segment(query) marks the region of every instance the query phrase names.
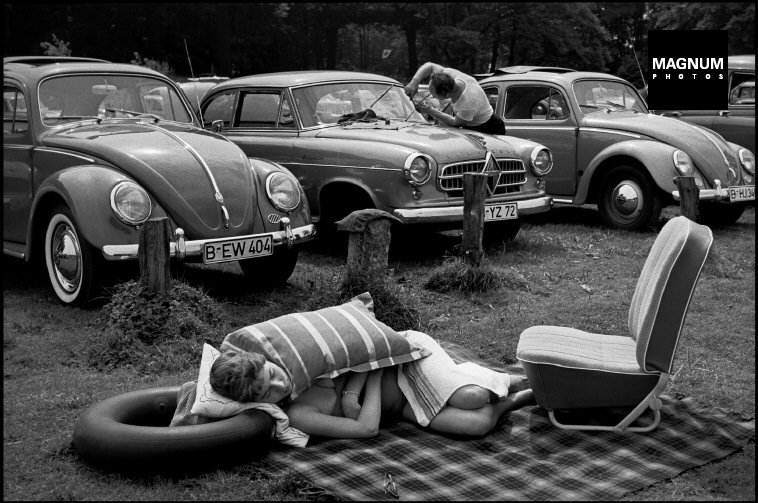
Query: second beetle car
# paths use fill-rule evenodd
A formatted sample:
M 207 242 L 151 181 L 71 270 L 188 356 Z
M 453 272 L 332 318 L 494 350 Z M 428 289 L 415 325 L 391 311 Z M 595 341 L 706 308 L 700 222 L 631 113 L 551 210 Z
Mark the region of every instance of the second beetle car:
M 712 130 L 678 120 L 651 114 L 634 87 L 623 79 L 607 74 L 538 67 L 508 67 L 483 80 L 479 83 L 490 98 L 496 113 L 503 118 L 508 134 L 537 141 L 550 148 L 555 160 L 555 168 L 547 176 L 547 192 L 558 202 L 577 204 L 596 204 L 605 223 L 611 227 L 630 230 L 643 229 L 658 221 L 662 207 L 678 201 L 679 195 L 674 179 L 678 176 L 693 176 L 699 191 L 699 213 L 702 220 L 710 225 L 732 224 L 741 216 L 747 203 L 755 199 L 755 162 L 753 154 L 746 148 L 726 141 Z
M 552 202 L 545 192 L 545 176 L 553 166 L 550 151 L 541 144 L 515 138 L 500 139 L 468 130 L 445 128 L 428 124 L 419 114 L 397 80 L 368 73 L 329 71 L 269 73 L 239 78 L 218 84 L 203 99 L 201 110 L 205 125 L 225 135 L 250 155 L 262 156 L 280 163 L 293 172 L 305 190 L 314 218 L 325 232 L 331 231 L 335 221 L 358 209 L 375 208 L 389 212 L 407 225 L 424 224 L 450 228 L 461 228 L 463 219 L 463 174 L 485 172 L 490 174 L 485 213 L 485 232 L 511 238 L 518 232 L 521 216 L 550 210 Z
M 4 59 L 4 140 L 3 179 L 4 253 L 28 260 L 38 256 L 60 301 L 69 304 L 84 304 L 98 294 L 102 271 L 107 262 L 137 259 L 140 228 L 150 218 L 167 217 L 171 234 L 170 253 L 175 260 L 210 263 L 237 261 L 252 285 L 286 282 L 295 267 L 299 244 L 314 237 L 314 229 L 301 187 L 289 171 L 267 160 L 250 158 L 225 137 L 203 130 L 176 85 L 159 73 L 142 67 L 83 58 L 17 57 Z

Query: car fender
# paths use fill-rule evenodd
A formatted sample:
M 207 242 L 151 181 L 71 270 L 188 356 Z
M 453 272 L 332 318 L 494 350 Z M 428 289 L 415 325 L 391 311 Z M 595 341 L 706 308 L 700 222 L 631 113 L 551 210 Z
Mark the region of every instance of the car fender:
M 32 215 L 27 232 L 27 248 L 39 245 L 33 242 L 36 228 L 44 230 L 48 213 L 57 202 L 62 201 L 70 209 L 82 236 L 89 244 L 99 249 L 108 244 L 133 244 L 139 241 L 139 228 L 132 225 L 128 225 L 119 220 L 111 209 L 110 200 L 111 189 L 117 184 L 123 181 L 135 181 L 122 172 L 105 166 L 74 166 L 57 172 L 42 182 L 37 191 L 32 206 Z M 151 196 L 152 209 L 150 218 L 166 217 L 166 213 Z
M 632 159 L 642 166 L 644 170 L 661 190 L 669 194 L 676 189 L 673 179 L 679 175 L 673 163 L 673 152 L 677 149 L 667 144 L 651 140 L 630 140 L 612 144 L 598 153 L 590 162 L 579 182 L 573 204 L 583 204 L 587 201 L 591 186 L 596 186 L 608 170 L 618 163 L 628 162 Z
M 268 197 L 266 190 L 266 180 L 269 175 L 274 172 L 282 172 L 287 174 L 297 181 L 297 177 L 289 170 L 280 164 L 269 160 L 250 157 L 249 159 L 252 166 L 257 186 L 258 184 L 259 203 L 260 211 L 263 217 L 263 225 L 267 232 L 279 231 L 279 220 L 271 215 L 278 215 L 280 218 L 285 216 L 289 218 L 293 228 L 300 227 L 311 224 L 311 215 L 305 192 L 299 182 L 297 184 L 300 195 L 300 204 L 297 208 L 290 212 L 286 212 L 276 208 Z
M 372 188 L 361 180 L 356 180 L 355 178 L 338 176 L 331 178 L 323 183 L 320 187 L 318 196 L 321 201 L 321 194 L 329 187 L 338 184 L 350 185 L 360 190 L 371 199 L 372 203 L 375 208 L 384 209 L 384 204 L 380 204 L 374 193 Z

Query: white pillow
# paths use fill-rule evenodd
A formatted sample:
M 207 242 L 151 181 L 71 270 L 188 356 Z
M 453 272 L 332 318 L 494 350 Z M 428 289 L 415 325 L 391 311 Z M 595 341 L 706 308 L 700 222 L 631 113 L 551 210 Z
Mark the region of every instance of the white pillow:
M 198 378 L 195 401 L 191 409 L 191 413 L 214 418 L 223 418 L 235 415 L 245 410 L 258 406 L 259 404 L 255 402 L 240 402 L 227 398 L 213 390 L 210 383 L 210 372 L 212 364 L 221 353 L 206 342 L 203 347 L 203 351 Z

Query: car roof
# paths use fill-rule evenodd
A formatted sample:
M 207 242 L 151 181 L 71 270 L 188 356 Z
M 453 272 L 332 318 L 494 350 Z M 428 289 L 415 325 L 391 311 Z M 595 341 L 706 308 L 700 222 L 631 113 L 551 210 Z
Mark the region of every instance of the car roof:
M 51 75 L 71 73 L 83 73 L 95 71 L 100 72 L 123 73 L 132 73 L 137 72 L 158 77 L 167 78 L 162 74 L 146 67 L 130 64 L 112 63 L 105 60 L 90 58 L 58 57 L 30 56 L 4 57 L 4 74 L 13 76 L 21 81 L 37 81 Z
M 259 74 L 235 78 L 218 84 L 217 90 L 233 87 L 244 86 L 289 87 L 336 81 L 352 81 L 369 80 L 390 83 L 399 83 L 394 79 L 376 74 L 360 72 L 325 70 L 315 70 L 311 71 L 294 71 Z
M 517 66 L 515 67 L 507 67 L 496 70 L 493 74 L 481 80 L 479 84 L 509 80 L 532 80 L 545 81 L 560 84 L 567 85 L 577 80 L 588 79 L 594 79 L 613 80 L 627 82 L 626 80 L 614 75 L 600 72 L 578 71 L 566 68 L 556 67 Z
M 728 69 L 733 70 L 755 70 L 755 54 L 751 55 L 736 55 L 728 57 Z

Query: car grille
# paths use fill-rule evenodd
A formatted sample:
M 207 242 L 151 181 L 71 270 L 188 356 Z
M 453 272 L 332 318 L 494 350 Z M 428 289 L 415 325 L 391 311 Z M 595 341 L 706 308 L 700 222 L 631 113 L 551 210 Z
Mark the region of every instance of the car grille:
M 451 164 L 441 167 L 438 179 L 439 188 L 454 197 L 463 197 L 463 175 L 466 173 L 481 173 L 486 161 L 482 161 L 466 162 Z M 498 160 L 498 164 L 501 174 L 499 182 L 493 195 L 500 195 L 521 192 L 521 187 L 526 181 L 526 172 L 522 160 L 512 159 Z

